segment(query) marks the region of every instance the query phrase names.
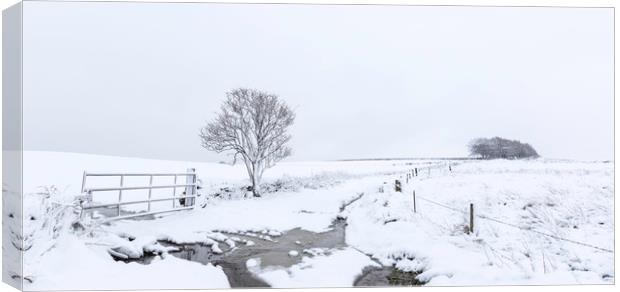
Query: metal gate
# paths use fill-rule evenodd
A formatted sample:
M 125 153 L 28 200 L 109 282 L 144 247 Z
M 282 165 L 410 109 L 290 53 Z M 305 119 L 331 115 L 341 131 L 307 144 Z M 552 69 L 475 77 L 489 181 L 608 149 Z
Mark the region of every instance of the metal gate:
M 92 215 L 96 209 L 112 209 L 117 208 L 115 214 L 108 215 L 106 219 L 110 220 L 114 220 L 130 218 L 183 210 L 193 209 L 195 205 L 195 199 L 197 195 L 197 176 L 194 168 L 190 168 L 184 173 L 94 173 L 84 172 L 81 191 L 86 199 L 82 204 L 82 217 L 85 212 L 90 210 Z M 88 177 L 119 177 L 119 185 L 110 187 L 88 187 Z M 98 204 L 93 201 L 93 194 L 100 192 L 109 192 L 112 191 L 118 191 L 117 200 L 113 203 Z M 123 201 L 123 191 L 130 191 L 133 190 L 148 190 L 148 198 L 145 200 Z M 125 180 L 128 177 L 149 177 L 149 184 L 145 186 L 125 186 Z M 142 212 L 123 214 L 121 206 L 128 205 L 143 204 L 147 203 L 147 208 L 146 212 Z M 172 201 L 170 209 L 151 211 L 151 204 L 155 202 L 162 202 L 165 201 Z M 152 193 L 154 189 L 171 189 L 171 196 L 162 198 L 152 198 Z M 153 185 L 153 177 L 174 177 L 173 184 Z M 179 177 L 185 178 L 184 183 L 180 184 L 178 182 Z M 178 196 L 177 191 L 181 187 L 184 191 Z

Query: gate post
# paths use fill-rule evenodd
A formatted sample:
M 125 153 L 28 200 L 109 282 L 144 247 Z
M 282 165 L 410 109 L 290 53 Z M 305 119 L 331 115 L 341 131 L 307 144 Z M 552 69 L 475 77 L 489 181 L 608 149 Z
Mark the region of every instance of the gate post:
M 413 194 L 413 207 L 414 213 L 417 213 L 416 202 L 416 193 L 414 189 Z
M 186 170 L 188 171 L 186 172 L 191 173 L 193 174 L 191 175 L 186 176 L 186 180 L 185 195 L 188 196 L 195 196 L 197 188 L 196 187 L 197 178 L 196 175 L 195 168 L 190 168 Z M 184 206 L 186 207 L 193 206 L 194 204 L 195 198 L 185 198 L 184 202 Z
M 470 220 L 469 233 L 473 234 L 474 232 L 474 207 L 473 203 L 470 203 Z

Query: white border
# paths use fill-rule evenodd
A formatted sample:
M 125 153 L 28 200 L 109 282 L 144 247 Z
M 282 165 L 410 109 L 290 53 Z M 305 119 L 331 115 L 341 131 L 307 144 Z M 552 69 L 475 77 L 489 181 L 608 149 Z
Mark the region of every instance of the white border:
M 202 2 L 207 3 L 211 2 L 224 3 L 287 3 L 310 4 L 382 4 L 405 5 L 453 5 L 476 6 L 526 6 L 597 7 L 615 7 L 620 6 L 616 1 L 604 0 L 489 0 L 389 0 L 382 1 L 378 0 L 278 0 L 244 0 L 240 1 L 222 0 L 213 1 L 197 0 L 131 0 L 135 2 Z M 485 292 L 498 291 L 521 291 L 526 288 L 528 292 L 547 291 L 554 289 L 560 289 L 567 292 L 588 290 L 588 292 L 609 291 L 616 291 L 615 285 L 575 285 L 571 286 L 499 286 L 477 287 L 440 287 L 390 288 L 351 288 L 291 289 L 263 290 L 267 291 L 277 291 L 290 292 L 294 291 L 347 292 L 355 292 L 366 291 L 370 292 L 387 291 L 401 291 L 417 289 L 431 290 L 439 292 L 444 291 Z M 18 0 L 0 0 L 0 9 L 5 9 L 19 2 Z M 618 149 L 617 139 L 618 123 L 615 119 L 614 132 L 614 154 Z M 60 0 L 64 1 L 101 2 L 109 2 L 114 0 Z M 15 289 L 2 282 L 0 290 Z M 617 40 L 618 24 L 614 22 L 615 39 Z M 174 292 L 201 291 L 199 290 L 165 290 Z M 235 289 L 235 291 L 256 291 L 256 289 Z M 615 106 L 614 112 L 618 112 L 618 104 L 614 102 Z M 618 272 L 618 263 L 615 261 L 615 272 Z M 618 226 L 618 218 L 616 217 L 614 226 Z M 618 79 L 615 75 L 615 87 L 618 83 Z M 617 61 L 615 61 L 614 72 L 617 67 Z M 615 43 L 616 53 L 619 47 Z M 614 250 L 618 250 L 618 241 Z M 619 181 L 615 178 L 614 185 Z M 0 59 L 0 69 L 3 64 Z M 141 290 L 145 291 L 158 291 L 156 290 Z M 207 291 L 219 291 L 217 290 L 203 290 Z M 1 103 L 0 105 L 0 116 L 1 114 Z

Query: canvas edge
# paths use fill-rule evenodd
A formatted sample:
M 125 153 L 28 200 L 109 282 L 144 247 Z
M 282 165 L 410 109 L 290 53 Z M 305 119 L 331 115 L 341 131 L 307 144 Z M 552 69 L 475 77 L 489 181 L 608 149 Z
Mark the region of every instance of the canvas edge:
M 22 216 L 23 212 L 22 179 L 22 159 L 23 155 L 22 124 L 22 60 L 23 2 L 20 2 L 2 11 L 2 47 L 2 74 L 2 159 L 2 199 L 3 203 L 2 218 L 3 235 L 2 248 L 2 281 L 19 290 L 23 290 L 23 231 Z

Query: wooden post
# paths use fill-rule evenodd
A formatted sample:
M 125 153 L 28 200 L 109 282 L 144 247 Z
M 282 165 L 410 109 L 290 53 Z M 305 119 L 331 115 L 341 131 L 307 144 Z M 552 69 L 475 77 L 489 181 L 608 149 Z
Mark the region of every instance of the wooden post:
M 174 176 L 174 180 L 173 185 L 177 185 L 177 175 L 175 174 Z M 172 197 L 175 198 L 176 196 L 176 186 L 175 188 L 174 186 L 173 191 Z M 173 199 L 172 202 L 172 207 L 175 208 L 176 208 L 176 199 Z
M 470 234 L 473 234 L 474 230 L 474 207 L 473 203 L 470 203 L 470 223 L 469 230 Z
M 151 204 L 152 192 L 152 188 L 149 188 L 148 193 L 148 212 L 152 211 L 151 210 Z M 153 185 L 153 175 L 150 175 L 149 182 L 149 187 L 152 187 Z
M 185 191 L 185 196 L 195 196 L 196 194 L 196 187 L 195 185 L 197 181 L 195 172 L 195 168 L 191 168 L 187 169 L 188 174 L 189 173 L 194 173 L 191 175 L 186 176 L 186 184 L 189 186 L 186 186 Z M 196 198 L 185 198 L 184 202 L 184 206 L 188 207 L 189 206 L 193 206 L 194 200 Z
M 192 178 L 192 184 L 194 184 L 192 187 L 192 196 L 197 196 L 197 192 L 198 188 L 196 184 L 197 184 L 197 177 L 196 170 L 195 168 L 191 168 L 191 172 L 193 173 Z M 194 197 L 195 198 L 190 198 L 190 206 L 194 206 L 195 204 L 196 198 Z
M 87 174 L 85 170 L 83 173 L 83 177 L 82 182 L 81 191 L 80 195 L 83 195 L 85 187 L 86 180 Z
M 395 190 L 396 192 L 400 192 L 402 191 L 401 184 L 399 180 L 395 180 Z
M 88 194 L 87 201 L 90 206 L 92 203 L 92 192 L 90 191 L 88 191 Z M 94 219 L 94 212 L 92 211 L 90 211 L 90 215 L 91 219 Z
M 83 176 L 81 190 L 80 196 L 84 196 L 87 173 L 85 170 L 83 173 Z M 88 201 L 86 202 L 92 201 L 92 193 L 90 192 L 89 191 L 85 198 Z M 81 207 L 80 215 L 80 219 L 82 218 L 83 214 L 83 207 L 82 209 Z M 80 206 L 82 207 L 83 203 L 81 199 L 80 202 Z
M 123 189 L 119 189 L 118 199 L 118 203 L 119 203 L 117 207 L 118 208 L 117 212 L 118 216 L 121 216 L 121 204 L 120 204 L 122 200 L 122 190 Z M 124 185 L 124 177 L 122 174 L 120 177 L 120 188 L 122 188 Z
M 416 204 L 416 193 L 414 189 L 413 194 L 413 205 L 414 213 L 417 213 Z

